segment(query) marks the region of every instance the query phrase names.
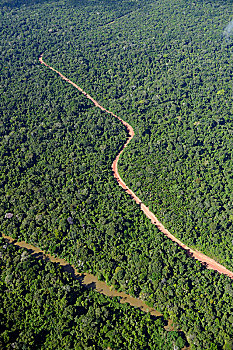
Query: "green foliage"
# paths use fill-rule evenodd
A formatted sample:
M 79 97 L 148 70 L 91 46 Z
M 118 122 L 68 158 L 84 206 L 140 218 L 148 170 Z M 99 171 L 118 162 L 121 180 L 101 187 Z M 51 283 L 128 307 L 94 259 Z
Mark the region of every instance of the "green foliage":
M 42 52 L 45 60 L 83 88 L 106 107 L 125 119 L 135 128 L 136 136 L 120 159 L 120 172 L 125 181 L 155 213 L 170 231 L 186 243 L 212 256 L 232 268 L 232 111 L 232 48 L 222 40 L 222 32 L 229 20 L 232 10 L 230 1 L 196 2 L 166 0 L 162 2 L 110 2 L 106 8 L 106 3 L 88 1 L 77 4 L 61 1 L 1 8 L 2 35 L 1 40 L 1 142 L 0 146 L 1 178 L 0 196 L 1 200 L 0 225 L 2 231 L 18 239 L 24 239 L 72 262 L 82 271 L 90 270 L 118 288 L 145 299 L 173 320 L 177 327 L 185 331 L 193 349 L 219 349 L 230 346 L 233 336 L 231 315 L 233 286 L 231 280 L 212 271 L 207 270 L 164 236 L 144 217 L 139 208 L 118 186 L 111 173 L 111 164 L 127 136 L 121 124 L 107 114 L 98 110 L 72 87 L 37 61 Z M 5 213 L 13 213 L 13 218 L 6 218 Z
M 63 271 L 59 265 L 34 258 L 25 250 L 7 244 L 1 238 L 0 247 L 0 301 L 1 305 L 0 314 L 1 325 L 0 329 L 0 348 L 5 349 L 78 349 L 105 349 L 109 348 L 122 349 L 174 349 L 174 345 L 180 350 L 185 343 L 181 333 L 173 332 L 164 331 L 164 322 L 158 318 L 154 320 L 151 316 L 131 307 L 127 304 L 120 304 L 118 298 L 111 299 L 91 290 L 85 289 L 78 281 L 71 278 L 68 273 Z

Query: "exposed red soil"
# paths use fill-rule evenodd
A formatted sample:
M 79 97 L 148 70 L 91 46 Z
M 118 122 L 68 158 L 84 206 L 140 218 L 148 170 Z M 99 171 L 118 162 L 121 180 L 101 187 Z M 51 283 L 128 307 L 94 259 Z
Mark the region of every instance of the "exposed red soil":
M 114 117 L 121 121 L 121 122 L 126 128 L 129 134 L 127 141 L 120 152 L 117 156 L 112 165 L 112 168 L 114 176 L 117 180 L 118 184 L 139 204 L 141 209 L 150 220 L 154 224 L 158 227 L 158 229 L 174 242 L 184 249 L 189 255 L 198 260 L 205 265 L 208 269 L 212 269 L 228 276 L 233 280 L 233 272 L 227 269 L 222 265 L 200 252 L 192 249 L 187 246 L 169 232 L 156 217 L 142 202 L 136 195 L 125 183 L 122 179 L 119 174 L 117 165 L 120 157 L 124 150 L 135 135 L 134 131 L 131 125 L 126 122 L 121 118 L 103 107 L 94 99 L 76 84 L 62 74 L 58 71 L 47 64 L 43 61 L 42 54 L 39 59 L 40 62 L 58 74 L 63 79 L 75 87 L 89 99 L 93 102 L 95 106 L 106 112 L 110 114 Z

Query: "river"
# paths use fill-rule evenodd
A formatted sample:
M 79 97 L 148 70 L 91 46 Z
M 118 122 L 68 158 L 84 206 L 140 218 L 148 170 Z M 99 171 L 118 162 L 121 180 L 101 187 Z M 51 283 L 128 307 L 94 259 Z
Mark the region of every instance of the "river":
M 110 297 L 120 297 L 120 303 L 129 303 L 130 305 L 138 308 L 145 312 L 149 312 L 153 316 L 158 317 L 163 315 L 156 310 L 152 308 L 147 306 L 145 302 L 137 298 L 135 298 L 123 292 L 117 291 L 110 286 L 105 282 L 99 281 L 97 277 L 91 274 L 87 273 L 82 273 L 78 272 L 76 268 L 65 260 L 64 259 L 55 257 L 50 254 L 46 253 L 39 248 L 27 243 L 24 241 L 19 242 L 9 236 L 2 234 L 3 238 L 7 239 L 8 241 L 16 246 L 29 250 L 32 255 L 37 258 L 48 260 L 52 262 L 60 264 L 64 270 L 72 274 L 73 277 L 79 279 L 83 286 L 87 288 L 96 290 L 98 292 Z M 169 322 L 169 330 L 171 330 L 171 322 Z

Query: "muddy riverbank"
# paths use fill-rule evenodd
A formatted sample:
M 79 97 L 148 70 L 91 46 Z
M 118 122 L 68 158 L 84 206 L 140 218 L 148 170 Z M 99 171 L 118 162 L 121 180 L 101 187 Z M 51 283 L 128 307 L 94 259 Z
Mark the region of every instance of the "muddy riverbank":
M 64 259 L 55 257 L 50 254 L 46 253 L 39 248 L 27 243 L 24 241 L 19 242 L 9 236 L 1 235 L 10 243 L 22 248 L 26 249 L 36 258 L 48 260 L 52 262 L 57 263 L 62 266 L 64 270 L 72 274 L 73 277 L 79 279 L 82 284 L 87 288 L 96 290 L 98 292 L 110 297 L 120 297 L 120 303 L 128 303 L 132 306 L 136 307 L 145 312 L 149 312 L 153 316 L 160 317 L 163 315 L 156 310 L 152 308 L 147 306 L 145 302 L 139 299 L 133 297 L 123 292 L 117 291 L 110 286 L 105 282 L 99 281 L 97 277 L 91 274 L 87 273 L 82 273 L 78 272 L 76 268 L 65 260 Z M 170 320 L 167 327 L 172 331 L 171 322 Z

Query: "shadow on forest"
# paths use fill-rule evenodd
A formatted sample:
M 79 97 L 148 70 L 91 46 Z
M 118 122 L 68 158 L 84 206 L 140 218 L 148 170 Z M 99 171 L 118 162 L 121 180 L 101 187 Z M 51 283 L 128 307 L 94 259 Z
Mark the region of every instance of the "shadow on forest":
M 87 284 L 84 284 L 83 281 L 82 276 L 76 278 L 85 286 L 85 288 L 89 289 L 96 290 L 96 282 L 92 282 Z
M 185 250 L 187 255 L 189 256 L 187 257 L 189 257 L 196 260 L 197 261 L 199 261 L 203 267 L 203 269 L 206 269 L 204 270 L 208 269 L 208 264 L 205 262 L 200 262 L 194 255 L 190 250 Z

